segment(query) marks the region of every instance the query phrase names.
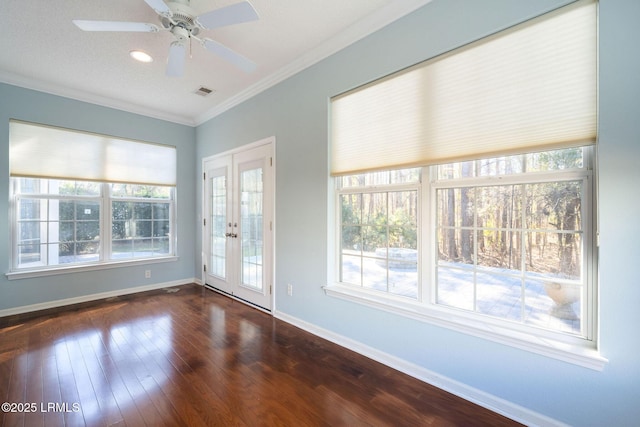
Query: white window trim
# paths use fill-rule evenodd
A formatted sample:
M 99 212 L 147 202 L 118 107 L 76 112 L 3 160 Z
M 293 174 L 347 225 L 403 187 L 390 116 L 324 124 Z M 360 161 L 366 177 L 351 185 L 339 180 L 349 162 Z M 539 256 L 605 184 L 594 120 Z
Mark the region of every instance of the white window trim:
M 414 300 L 339 282 L 340 275 L 339 254 L 340 231 L 339 195 L 352 189 L 342 192 L 333 186 L 335 204 L 330 207 L 334 212 L 331 217 L 337 217 L 329 239 L 334 243 L 330 246 L 334 258 L 330 261 L 329 284 L 323 288 L 326 295 L 357 303 L 420 321 L 450 329 L 591 369 L 602 370 L 608 361 L 598 351 L 596 328 L 597 303 L 596 296 L 597 291 L 589 289 L 590 305 L 587 309 L 589 317 L 586 321 L 593 322 L 590 328 L 587 324 L 589 339 L 579 337 L 565 336 L 541 329 L 531 333 L 531 329 L 525 326 L 486 316 L 441 306 L 431 302 L 432 284 L 431 247 L 424 239 L 432 240 L 434 231 L 433 207 L 430 202 L 435 191 L 435 186 L 424 182 L 429 168 L 423 170 L 419 224 L 418 247 L 422 265 L 428 265 L 419 274 L 418 299 Z M 531 182 L 530 178 L 524 179 L 516 175 L 512 176 L 468 179 L 476 185 L 512 183 L 524 181 Z M 586 172 L 564 171 L 564 179 L 574 178 L 583 179 Z M 549 180 L 555 173 L 534 173 L 542 181 Z M 595 168 L 592 156 L 588 153 L 585 157 L 585 162 Z M 595 175 L 592 170 L 587 170 L 588 179 L 592 179 Z M 596 262 L 595 255 L 590 252 L 587 256 Z M 593 189 L 587 196 L 593 205 L 592 196 Z M 450 185 L 460 186 L 461 179 Z M 428 230 L 424 232 L 424 223 L 426 221 Z M 595 224 L 595 217 L 590 220 Z
M 111 229 L 112 201 L 139 202 L 166 203 L 167 199 L 158 200 L 136 197 L 123 197 L 113 196 L 110 192 L 108 183 L 103 183 L 100 196 L 80 196 L 72 195 L 66 196 L 42 194 L 29 194 L 24 197 L 39 199 L 98 200 L 101 207 L 100 227 L 103 247 L 99 260 L 84 263 L 62 264 L 16 268 L 17 256 L 17 208 L 16 201 L 20 196 L 15 193 L 15 186 L 12 182 L 10 197 L 11 246 L 10 265 L 11 270 L 4 275 L 9 280 L 15 280 L 81 272 L 93 271 L 141 265 L 179 261 L 177 249 L 176 187 L 172 187 L 172 195 L 169 200 L 170 210 L 170 219 L 174 232 L 170 237 L 170 254 L 151 257 L 126 259 L 122 260 L 105 258 L 105 253 L 111 253 L 111 231 L 105 231 L 106 235 L 102 235 L 103 230 Z
M 580 366 L 600 371 L 603 369 L 608 360 L 601 355 L 595 347 L 580 346 L 556 340 L 548 339 L 529 333 L 507 328 L 503 325 L 499 325 L 490 318 L 480 320 L 440 309 L 436 306 L 424 304 L 386 295 L 347 285 L 335 283 L 324 287 L 326 295 L 357 303 L 423 322 L 453 330 L 477 337 L 482 338 Z
M 171 256 L 150 258 L 143 258 L 132 260 L 95 262 L 90 264 L 56 267 L 40 268 L 36 269 L 13 271 L 5 274 L 8 280 L 12 280 L 32 278 L 73 273 L 93 271 L 104 270 L 108 269 L 135 266 L 178 261 L 179 257 L 176 255 Z

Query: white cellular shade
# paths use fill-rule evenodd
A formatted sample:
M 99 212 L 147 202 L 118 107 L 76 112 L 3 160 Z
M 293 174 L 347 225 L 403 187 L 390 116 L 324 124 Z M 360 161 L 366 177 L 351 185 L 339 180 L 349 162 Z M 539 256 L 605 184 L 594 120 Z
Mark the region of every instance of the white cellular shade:
M 14 176 L 137 184 L 176 186 L 176 147 L 123 139 L 12 120 L 10 124 L 10 175 Z
M 342 175 L 371 170 L 435 164 L 489 156 L 591 144 L 597 140 L 597 60 L 596 3 L 582 1 L 504 31 L 331 99 L 331 175 Z

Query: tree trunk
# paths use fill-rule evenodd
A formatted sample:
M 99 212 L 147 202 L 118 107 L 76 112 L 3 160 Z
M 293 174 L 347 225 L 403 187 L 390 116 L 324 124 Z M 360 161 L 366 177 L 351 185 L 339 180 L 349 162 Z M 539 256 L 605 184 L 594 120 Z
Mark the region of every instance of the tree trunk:
M 473 233 L 471 227 L 473 227 L 473 204 L 475 201 L 473 197 L 474 189 L 466 188 L 461 188 L 461 193 L 460 204 L 462 220 L 461 239 L 461 243 L 460 241 L 462 259 L 464 263 L 472 263 L 473 257 Z M 462 165 L 462 177 L 468 177 L 472 175 L 471 162 L 464 162 Z
M 560 256 L 560 272 L 569 277 L 574 277 L 579 276 L 579 265 L 575 258 L 575 248 L 576 242 L 575 237 L 575 233 L 569 232 L 560 234 L 561 239 Z M 566 207 L 562 221 L 562 230 L 567 231 L 572 231 L 577 230 L 578 222 L 578 218 L 580 207 L 580 198 L 576 197 L 568 201 Z
M 455 207 L 456 209 L 455 200 L 455 190 L 450 188 L 447 192 L 447 219 L 448 227 L 446 231 L 447 239 L 447 255 L 450 260 L 455 260 L 458 258 L 458 254 L 455 237 Z

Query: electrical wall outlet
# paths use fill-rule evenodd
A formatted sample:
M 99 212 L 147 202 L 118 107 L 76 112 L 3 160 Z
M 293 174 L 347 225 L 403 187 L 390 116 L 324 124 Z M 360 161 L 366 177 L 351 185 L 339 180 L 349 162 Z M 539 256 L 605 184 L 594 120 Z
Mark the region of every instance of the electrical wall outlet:
M 292 296 L 293 290 L 293 288 L 291 284 L 288 284 L 287 287 L 287 292 L 288 296 Z
M 145 270 L 145 278 L 151 278 L 151 270 Z

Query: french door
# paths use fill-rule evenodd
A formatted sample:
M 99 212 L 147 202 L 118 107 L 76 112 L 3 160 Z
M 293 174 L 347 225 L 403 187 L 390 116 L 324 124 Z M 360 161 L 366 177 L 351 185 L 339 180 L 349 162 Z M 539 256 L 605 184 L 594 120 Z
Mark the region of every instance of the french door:
M 273 140 L 267 140 L 253 144 L 248 148 L 208 158 L 203 161 L 205 182 L 204 189 L 204 221 L 203 256 L 205 285 L 269 311 L 272 307 L 273 255 L 273 201 L 274 197 L 273 174 Z

